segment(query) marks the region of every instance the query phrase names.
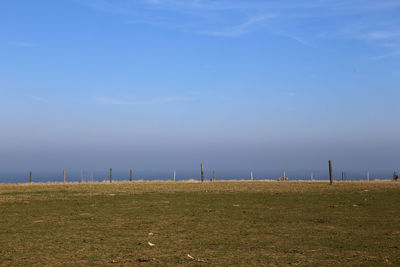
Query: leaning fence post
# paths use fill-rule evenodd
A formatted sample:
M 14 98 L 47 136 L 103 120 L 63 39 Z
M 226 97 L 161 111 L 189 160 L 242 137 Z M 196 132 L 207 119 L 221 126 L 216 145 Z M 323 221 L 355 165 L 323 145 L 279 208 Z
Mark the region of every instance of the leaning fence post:
M 110 168 L 110 183 L 112 183 L 112 168 Z
M 201 182 L 204 182 L 204 167 L 202 162 L 201 165 Z
M 29 181 L 31 185 L 32 182 L 32 171 L 30 171 L 29 176 Z
M 333 182 L 333 180 L 332 167 L 332 163 L 330 159 L 329 161 L 329 176 L 331 186 Z
M 66 172 L 64 168 L 63 173 L 63 178 L 65 184 L 66 182 Z

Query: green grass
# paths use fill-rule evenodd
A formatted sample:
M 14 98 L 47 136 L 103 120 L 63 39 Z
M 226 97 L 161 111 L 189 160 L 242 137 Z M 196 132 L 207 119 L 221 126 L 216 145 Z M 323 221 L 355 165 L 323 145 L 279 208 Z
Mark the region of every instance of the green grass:
M 208 183 L 136 182 L 132 183 L 58 184 L 0 185 L 0 265 L 105 265 L 115 266 L 150 265 L 167 266 L 185 265 L 254 266 L 269 265 L 273 266 L 304 265 L 320 266 L 333 265 L 400 265 L 400 183 L 388 182 L 352 182 L 336 183 L 332 186 L 319 182 L 224 182 Z M 194 262 L 188 258 L 187 254 L 206 261 L 207 263 Z M 148 242 L 155 243 L 152 248 Z

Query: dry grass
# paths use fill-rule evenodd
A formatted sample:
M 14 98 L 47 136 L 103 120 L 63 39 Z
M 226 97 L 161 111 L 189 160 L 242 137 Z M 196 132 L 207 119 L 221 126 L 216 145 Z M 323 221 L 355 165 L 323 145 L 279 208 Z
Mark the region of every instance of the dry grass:
M 163 266 L 212 264 L 221 266 L 276 265 L 369 265 L 400 264 L 400 212 L 399 203 L 400 183 L 386 182 L 350 182 L 336 183 L 332 186 L 322 182 L 223 182 L 209 183 L 187 182 L 123 182 L 115 183 L 0 185 L 0 265 L 159 265 Z M 195 262 L 188 258 L 187 254 L 207 261 L 207 263 Z M 152 248 L 147 242 L 155 244 Z

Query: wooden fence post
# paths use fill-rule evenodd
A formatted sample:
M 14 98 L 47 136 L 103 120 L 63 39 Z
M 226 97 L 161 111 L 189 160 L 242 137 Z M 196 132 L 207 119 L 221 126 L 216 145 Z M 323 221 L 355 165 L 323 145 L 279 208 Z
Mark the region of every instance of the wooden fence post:
M 32 171 L 30 171 L 29 176 L 29 181 L 31 185 L 32 182 Z
M 176 180 L 176 171 L 174 171 L 173 177 L 174 183 Z
M 201 182 L 204 182 L 204 167 L 202 162 L 201 165 Z
M 344 172 L 342 170 L 342 181 L 344 181 Z
M 329 176 L 331 186 L 333 182 L 333 180 L 332 167 L 332 163 L 330 159 L 329 161 Z
M 367 171 L 367 177 L 368 183 L 370 180 L 370 173 L 371 172 Z
M 254 181 L 253 172 L 252 170 L 250 174 L 251 181 Z
M 112 183 L 112 168 L 110 168 L 110 183 Z
M 130 169 L 130 181 L 134 180 L 133 179 L 133 171 L 134 170 Z
M 66 172 L 64 168 L 63 173 L 63 178 L 65 184 L 66 182 Z

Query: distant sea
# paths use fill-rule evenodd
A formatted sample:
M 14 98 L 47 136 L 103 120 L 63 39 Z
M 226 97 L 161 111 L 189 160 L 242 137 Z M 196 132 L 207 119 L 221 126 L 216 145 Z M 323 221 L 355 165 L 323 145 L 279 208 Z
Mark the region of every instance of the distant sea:
M 67 182 L 94 182 L 109 181 L 109 170 L 66 170 Z M 162 180 L 173 180 L 173 170 L 167 171 L 133 170 L 133 180 L 143 180 L 147 181 Z M 286 171 L 286 176 L 290 180 L 310 180 L 310 175 L 312 172 L 315 180 L 329 180 L 329 174 L 327 170 L 323 171 Z M 63 182 L 63 170 L 55 170 L 53 171 L 32 171 L 32 182 Z M 29 171 L 0 172 L 0 183 L 25 183 L 29 182 Z M 229 171 L 216 169 L 216 180 L 250 180 L 250 170 Z M 276 171 L 260 170 L 254 169 L 253 174 L 254 180 L 276 180 L 283 175 L 283 171 Z M 200 170 L 176 170 L 176 181 L 189 180 L 189 179 L 200 180 Z M 345 171 L 345 180 L 367 180 L 367 171 Z M 393 175 L 393 171 L 382 172 L 376 172 L 370 171 L 370 180 L 383 180 L 392 179 Z M 113 169 L 113 181 L 129 181 L 129 170 Z M 213 170 L 205 170 L 205 180 L 212 178 Z M 341 180 L 341 172 L 334 172 L 334 180 Z

